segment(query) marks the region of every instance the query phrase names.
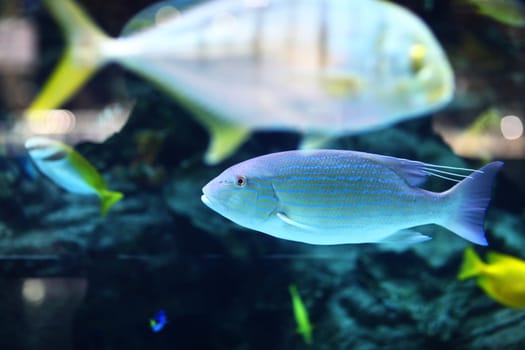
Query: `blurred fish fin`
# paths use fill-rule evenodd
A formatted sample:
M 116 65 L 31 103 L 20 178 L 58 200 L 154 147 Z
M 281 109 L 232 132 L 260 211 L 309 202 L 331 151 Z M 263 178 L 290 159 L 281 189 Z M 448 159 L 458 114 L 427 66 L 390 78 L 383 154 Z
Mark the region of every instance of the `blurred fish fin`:
M 209 165 L 217 164 L 234 153 L 249 136 L 251 132 L 250 129 L 228 123 L 221 122 L 215 119 L 213 122 L 205 123 L 209 130 L 211 135 L 211 140 L 205 155 L 205 163 Z
M 38 110 L 49 109 L 57 108 L 68 100 L 93 74 L 106 60 L 102 54 L 101 46 L 105 42 L 112 40 L 101 31 L 96 26 L 75 3 L 69 0 L 44 0 L 46 5 L 62 29 L 66 42 L 66 49 L 51 76 L 47 81 L 39 94 L 27 110 L 28 117 L 39 117 Z
M 290 284 L 288 288 L 290 293 L 292 296 L 293 297 L 297 297 L 299 294 L 297 288 L 295 284 Z
M 410 244 L 422 242 L 427 241 L 431 239 L 431 237 L 422 234 L 418 232 L 413 230 L 406 229 L 402 230 L 396 232 L 378 242 L 381 243 L 403 243 Z
M 487 241 L 485 237 L 484 226 L 485 214 L 491 198 L 492 184 L 497 173 L 503 165 L 503 162 L 492 162 L 472 174 L 444 193 L 453 200 L 459 201 L 459 206 L 456 212 L 452 212 L 441 225 L 465 239 L 474 243 L 485 246 L 488 245 Z
M 190 8 L 202 4 L 205 0 L 167 0 L 163 1 L 154 1 L 149 5 L 132 17 L 125 25 L 121 33 L 121 36 L 129 36 L 138 32 L 145 30 L 185 13 Z
M 519 262 L 519 259 L 517 259 L 513 257 L 498 253 L 494 252 L 488 252 L 486 256 L 486 259 L 489 264 L 502 263 L 512 263 Z
M 283 212 L 279 212 L 276 214 L 279 219 L 285 223 L 296 227 L 310 231 L 314 230 L 314 228 L 310 226 L 300 223 L 290 218 L 284 213 Z
M 44 114 L 39 111 L 57 108 L 64 103 L 86 82 L 96 69 L 96 67 L 88 67 L 83 65 L 79 65 L 74 62 L 72 50 L 67 50 L 63 55 L 58 65 L 45 85 L 39 94 L 32 103 L 26 112 L 26 116 L 32 120 L 39 120 Z
M 469 247 L 465 249 L 464 255 L 463 262 L 460 268 L 457 278 L 460 280 L 471 278 L 479 275 L 482 271 L 485 265 L 476 253 L 472 247 Z
M 123 193 L 119 192 L 104 190 L 102 190 L 100 194 L 101 208 L 101 216 L 105 216 L 106 215 L 108 210 L 116 203 L 124 197 Z
M 333 135 L 319 134 L 305 134 L 302 138 L 301 143 L 300 141 L 299 149 L 317 149 L 326 147 L 333 139 L 334 137 Z

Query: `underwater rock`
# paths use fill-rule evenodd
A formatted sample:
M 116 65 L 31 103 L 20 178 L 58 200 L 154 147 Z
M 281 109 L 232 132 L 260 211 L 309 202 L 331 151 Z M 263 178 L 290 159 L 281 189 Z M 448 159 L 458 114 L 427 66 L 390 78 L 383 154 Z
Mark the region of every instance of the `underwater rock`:
M 446 347 L 461 349 L 489 349 L 498 348 L 519 349 L 521 344 L 525 344 L 522 329 L 525 319 L 524 311 L 507 309 L 492 301 L 472 283 L 461 283 L 454 278 L 457 271 L 450 266 L 459 264 L 458 258 L 450 260 L 448 267 L 437 269 L 429 265 L 411 250 L 401 254 L 380 252 L 372 246 L 360 246 L 356 264 L 349 264 L 346 271 L 338 270 L 335 276 L 327 272 L 326 267 L 333 264 L 333 260 L 326 261 L 326 266 L 314 265 L 307 270 L 292 264 L 292 274 L 309 288 L 303 294 L 310 308 L 312 324 L 324 326 L 314 329 L 313 337 L 316 349 L 434 349 Z
M 497 246 L 502 246 L 503 249 L 512 251 L 523 256 L 523 251 L 522 247 L 525 247 L 525 230 L 523 218 L 521 218 L 506 211 L 495 208 L 488 213 L 487 226 L 490 231 L 492 236 L 496 242 Z
M 167 205 L 177 214 L 189 217 L 193 225 L 213 235 L 223 236 L 235 229 L 239 229 L 239 226 L 220 216 L 216 215 L 201 202 L 200 197 L 201 189 L 206 183 L 216 172 L 215 168 L 206 167 L 206 168 L 197 170 L 191 169 L 176 172 L 170 176 L 170 181 L 164 186 L 163 195 Z
M 1 223 L 5 227 L 13 227 L 17 230 L 8 236 L 0 236 L 0 253 L 5 256 L 21 254 L 29 257 L 33 254 L 40 255 L 53 255 L 59 257 L 74 257 L 80 261 L 82 256 L 107 250 L 122 251 L 121 247 L 133 247 L 140 237 L 146 235 L 155 236 L 152 231 L 170 235 L 177 227 L 169 210 L 160 196 L 156 193 L 145 193 L 137 192 L 133 185 L 112 177 L 111 182 L 115 187 L 129 195 L 111 210 L 106 217 L 101 217 L 98 198 L 80 196 L 63 191 L 42 177 L 35 181 L 28 181 L 16 189 L 25 205 L 19 207 L 19 218 L 15 217 L 9 222 Z M 60 272 L 60 264 L 56 264 L 57 268 L 56 274 Z

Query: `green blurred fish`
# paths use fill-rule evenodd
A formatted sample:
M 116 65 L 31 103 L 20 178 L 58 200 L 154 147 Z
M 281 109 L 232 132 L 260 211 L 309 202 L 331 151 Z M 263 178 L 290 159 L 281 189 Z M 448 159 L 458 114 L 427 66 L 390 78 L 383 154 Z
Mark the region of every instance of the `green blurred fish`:
M 458 275 L 458 279 L 463 280 L 470 278 L 476 278 L 477 283 L 490 297 L 504 305 L 509 307 L 520 308 L 525 308 L 525 261 L 511 256 L 493 252 L 487 253 L 487 263 L 483 262 L 473 249 L 470 247 L 465 250 L 463 262 Z
M 111 207 L 117 202 L 123 198 L 123 193 L 108 190 L 106 183 L 97 170 L 80 154 L 68 146 L 58 141 L 42 137 L 34 137 L 29 139 L 25 142 L 25 146 L 31 158 L 39 170 L 57 185 L 70 192 L 85 195 L 96 195 L 100 198 L 101 204 L 101 215 L 104 216 Z
M 289 291 L 291 295 L 293 309 L 294 315 L 297 325 L 297 333 L 301 334 L 306 344 L 310 345 L 313 343 L 313 339 L 312 335 L 313 327 L 310 322 L 307 309 L 303 302 L 299 293 L 296 286 L 293 284 L 289 286 Z
M 465 0 L 476 7 L 479 14 L 486 16 L 496 21 L 510 26 L 519 27 L 525 26 L 525 7 L 521 1 L 522 0 Z
M 201 201 L 211 209 L 242 226 L 284 239 L 313 244 L 335 244 L 389 242 L 420 242 L 431 238 L 414 231 L 411 227 L 428 224 L 437 224 L 476 244 L 487 245 L 484 229 L 485 212 L 491 198 L 491 189 L 494 178 L 503 163 L 493 162 L 478 170 L 473 170 L 435 165 L 404 159 L 361 152 L 337 150 L 301 150 L 269 154 L 251 159 L 230 167 L 203 187 Z M 430 192 L 419 187 L 429 175 L 440 177 L 458 182 L 454 187 L 442 193 Z M 468 175 L 459 175 L 467 171 L 472 172 Z
M 64 31 L 67 44 L 65 52 L 51 77 L 27 111 L 30 118 L 38 118 L 38 110 L 56 108 L 69 99 L 97 69 L 109 62 L 116 62 L 155 84 L 186 106 L 211 133 L 211 141 L 205 157 L 206 163 L 217 163 L 234 152 L 254 129 L 301 131 L 305 136 L 303 147 L 311 147 L 332 137 L 383 127 L 436 110 L 450 101 L 454 90 L 453 72 L 442 48 L 426 24 L 409 11 L 391 2 L 372 0 L 351 1 L 329 0 L 217 0 L 190 6 L 179 12 L 174 9 L 181 1 L 154 4 L 152 10 L 144 10 L 128 24 L 128 35 L 111 39 L 99 29 L 72 0 L 43 0 Z

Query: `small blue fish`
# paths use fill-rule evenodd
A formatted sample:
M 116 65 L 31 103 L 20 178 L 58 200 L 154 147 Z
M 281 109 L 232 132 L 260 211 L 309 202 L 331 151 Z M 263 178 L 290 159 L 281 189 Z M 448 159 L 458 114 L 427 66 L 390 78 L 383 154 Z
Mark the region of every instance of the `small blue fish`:
M 149 320 L 149 324 L 152 331 L 156 333 L 161 331 L 167 323 L 168 322 L 167 317 L 165 311 L 161 308 L 154 316 L 154 317 Z
M 431 238 L 408 228 L 428 224 L 437 224 L 476 244 L 487 245 L 483 226 L 487 207 L 490 201 L 493 180 L 503 163 L 493 162 L 478 170 L 441 166 L 403 159 L 360 152 L 336 150 L 305 150 L 275 153 L 251 159 L 230 167 L 204 187 L 201 199 L 208 207 L 239 225 L 283 239 L 313 244 L 333 244 L 391 242 L 420 242 Z M 430 192 L 419 187 L 429 175 L 450 179 L 462 178 L 453 188 L 441 193 Z M 460 171 L 473 171 L 470 175 L 461 175 Z
M 123 193 L 109 190 L 105 181 L 97 170 L 83 156 L 67 145 L 59 141 L 39 136 L 28 139 L 25 143 L 25 147 L 30 157 L 38 169 L 46 176 L 57 185 L 69 192 L 84 195 L 96 195 L 100 198 L 101 206 L 101 215 L 104 216 L 111 207 L 123 198 Z

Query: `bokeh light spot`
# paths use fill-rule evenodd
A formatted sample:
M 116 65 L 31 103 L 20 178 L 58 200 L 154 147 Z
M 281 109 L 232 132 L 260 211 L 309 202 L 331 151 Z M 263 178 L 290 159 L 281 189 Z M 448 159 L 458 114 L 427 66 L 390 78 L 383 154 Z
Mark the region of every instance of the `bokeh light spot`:
M 502 118 L 500 124 L 501 133 L 506 139 L 511 140 L 515 140 L 521 137 L 523 133 L 523 123 L 519 117 L 513 115 L 509 115 Z
M 34 305 L 38 305 L 41 304 L 45 297 L 46 291 L 45 286 L 42 280 L 37 278 L 29 278 L 24 281 L 22 288 L 22 294 L 24 299 L 28 302 Z

